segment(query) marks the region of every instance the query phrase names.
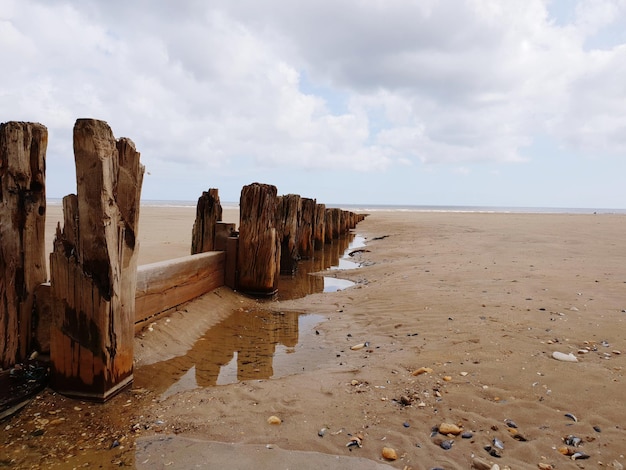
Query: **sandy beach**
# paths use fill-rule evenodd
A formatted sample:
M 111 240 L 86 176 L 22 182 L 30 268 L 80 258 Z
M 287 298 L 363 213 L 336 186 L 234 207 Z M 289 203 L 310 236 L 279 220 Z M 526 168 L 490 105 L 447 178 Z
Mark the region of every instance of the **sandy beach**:
M 0 464 L 12 468 L 111 468 L 121 466 L 156 469 L 189 468 L 255 468 L 348 468 L 449 469 L 492 468 L 531 469 L 623 468 L 626 463 L 626 415 L 624 377 L 626 354 L 626 215 L 479 213 L 374 211 L 354 231 L 365 238 L 365 247 L 351 258 L 362 264 L 358 269 L 334 270 L 332 275 L 353 281 L 355 286 L 337 292 L 312 294 L 300 299 L 261 302 L 225 288 L 212 292 L 151 325 L 136 338 L 134 386 L 103 405 L 70 400 L 47 390 L 0 427 Z M 140 231 L 140 265 L 189 254 L 194 208 L 142 207 Z M 250 327 L 271 321 L 281 326 L 276 336 L 283 354 L 272 363 L 276 345 L 259 344 L 254 347 L 267 353 L 258 362 L 244 361 L 241 342 L 233 335 L 220 363 L 234 367 L 241 379 L 223 385 L 203 359 L 231 332 L 233 311 L 250 318 Z M 55 226 L 61 206 L 50 207 L 47 226 Z M 559 361 L 552 357 L 554 351 L 575 357 L 577 362 Z M 382 459 L 384 447 L 396 450 L 396 460 Z M 224 221 L 237 222 L 237 210 L 225 210 Z M 453 425 L 446 436 L 438 431 L 443 423 Z M 207 331 L 212 327 L 222 328 L 219 337 Z M 53 231 L 47 228 L 47 246 L 51 246 Z M 267 423 L 275 415 L 281 424 Z M 314 323 L 297 323 L 309 317 Z

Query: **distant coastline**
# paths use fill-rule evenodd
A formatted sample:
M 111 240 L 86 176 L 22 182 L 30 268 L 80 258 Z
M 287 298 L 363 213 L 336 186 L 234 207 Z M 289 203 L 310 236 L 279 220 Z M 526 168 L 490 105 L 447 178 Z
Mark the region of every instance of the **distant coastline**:
M 335 207 L 356 212 L 396 211 L 401 212 L 428 212 L 483 213 L 517 213 L 546 214 L 626 214 L 626 208 L 569 208 L 547 207 L 521 207 L 499 206 L 476 206 L 436 205 L 395 205 L 373 204 L 338 204 L 326 203 L 326 207 Z M 190 208 L 196 208 L 197 201 L 177 200 L 142 200 L 141 205 L 149 207 Z M 234 209 L 239 208 L 239 203 L 231 201 L 221 201 L 223 208 Z M 48 198 L 47 203 L 51 205 L 61 205 L 62 199 L 58 198 Z

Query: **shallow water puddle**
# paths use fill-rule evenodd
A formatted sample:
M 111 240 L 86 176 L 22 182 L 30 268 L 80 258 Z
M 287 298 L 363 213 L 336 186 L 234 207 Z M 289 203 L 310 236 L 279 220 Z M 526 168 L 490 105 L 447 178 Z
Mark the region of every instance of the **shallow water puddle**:
M 315 346 L 309 342 L 300 341 L 301 336 L 309 335 L 316 325 L 324 321 L 325 317 L 314 314 L 301 314 L 294 312 L 273 312 L 262 309 L 236 311 L 206 332 L 185 355 L 140 368 L 135 375 L 135 382 L 146 382 L 141 385 L 154 390 L 164 398 L 183 391 L 250 380 L 257 380 L 281 377 L 314 367 L 318 362 L 311 353 Z
M 260 380 L 290 375 L 317 367 L 323 360 L 331 358 L 332 354 L 322 349 L 313 332 L 315 326 L 326 319 L 322 315 L 271 311 L 267 302 L 260 301 L 259 307 L 251 310 L 238 310 L 205 332 L 184 355 L 142 367 L 135 371 L 135 384 L 157 392 L 163 399 L 183 391 L 250 380 Z M 300 261 L 297 272 L 292 276 L 280 276 L 278 294 L 271 300 L 283 300 L 300 298 L 313 293 L 338 291 L 354 285 L 352 281 L 329 276 L 313 275 L 309 273 L 360 267 L 347 259 L 351 250 L 364 246 L 364 238 L 350 234 L 315 252 L 315 259 Z

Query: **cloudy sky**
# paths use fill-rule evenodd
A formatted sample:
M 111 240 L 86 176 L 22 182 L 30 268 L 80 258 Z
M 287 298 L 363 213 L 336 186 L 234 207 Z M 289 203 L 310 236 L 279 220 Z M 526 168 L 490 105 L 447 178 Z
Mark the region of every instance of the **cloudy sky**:
M 279 194 L 296 193 L 329 204 L 376 204 L 465 205 L 626 208 L 626 0 L 105 0 L 0 0 L 0 122 L 16 120 L 40 122 L 48 127 L 47 196 L 61 197 L 76 190 L 71 132 L 76 118 L 90 117 L 108 121 L 116 137 L 129 137 L 135 142 L 147 171 L 143 188 L 143 199 L 196 200 L 204 189 L 219 188 L 222 201 L 238 201 L 241 187 L 255 181 L 277 185 Z

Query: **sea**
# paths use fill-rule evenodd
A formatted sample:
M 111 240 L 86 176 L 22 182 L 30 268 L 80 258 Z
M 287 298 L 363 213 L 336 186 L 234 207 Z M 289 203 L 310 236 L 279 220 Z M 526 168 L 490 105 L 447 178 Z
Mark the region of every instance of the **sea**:
M 404 212 L 440 212 L 463 213 L 528 213 L 535 214 L 539 213 L 552 214 L 626 214 L 626 208 L 595 208 L 591 207 L 583 208 L 553 207 L 482 206 L 462 205 L 392 205 L 370 204 L 326 204 L 326 208 L 339 208 L 350 211 L 359 212 L 393 211 Z M 162 207 L 179 207 L 183 208 L 196 207 L 198 201 L 184 200 L 141 200 L 142 206 Z M 240 206 L 238 202 L 220 201 L 223 209 L 236 209 Z M 47 203 L 51 205 L 60 205 L 63 201 L 58 198 L 48 198 Z

